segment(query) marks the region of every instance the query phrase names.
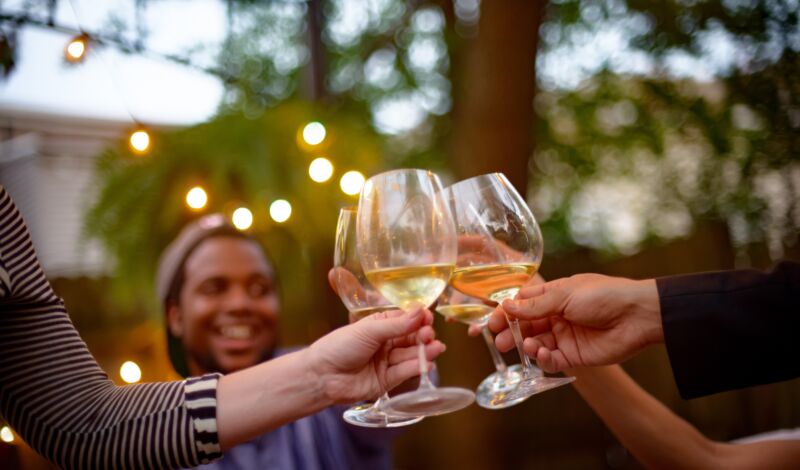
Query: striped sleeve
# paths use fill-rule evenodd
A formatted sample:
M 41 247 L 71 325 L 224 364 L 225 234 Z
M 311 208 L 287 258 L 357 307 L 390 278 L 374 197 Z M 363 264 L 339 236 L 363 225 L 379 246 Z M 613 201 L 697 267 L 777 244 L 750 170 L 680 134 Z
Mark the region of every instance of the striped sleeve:
M 37 451 L 62 468 L 114 468 L 123 469 L 146 468 L 185 468 L 208 462 L 220 456 L 216 419 L 216 393 L 219 374 L 211 374 L 181 382 L 153 383 L 116 387 L 97 364 L 71 322 L 61 299 L 54 293 L 39 264 L 23 219 L 5 189 L 0 186 L 0 348 L 0 414 L 23 439 Z

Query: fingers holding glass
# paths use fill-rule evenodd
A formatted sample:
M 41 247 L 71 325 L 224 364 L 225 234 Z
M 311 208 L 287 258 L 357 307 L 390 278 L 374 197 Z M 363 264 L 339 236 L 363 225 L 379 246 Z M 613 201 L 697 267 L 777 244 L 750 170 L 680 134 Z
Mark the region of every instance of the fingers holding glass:
M 451 277 L 457 254 L 455 227 L 450 209 L 442 195 L 442 187 L 438 177 L 429 171 L 419 170 L 396 170 L 374 176 L 364 183 L 359 201 L 357 231 L 359 259 L 368 280 L 385 298 L 405 311 L 430 306 L 443 291 Z M 469 405 L 474 399 L 474 394 L 469 390 L 453 387 L 437 388 L 430 382 L 426 361 L 419 359 L 420 386 L 416 391 L 394 396 L 387 404 L 388 409 L 399 414 L 435 415 L 455 411 Z M 423 343 L 418 341 L 418 353 L 422 359 L 424 352 Z
M 543 242 L 538 225 L 530 210 L 521 197 L 502 174 L 494 173 L 471 178 L 457 183 L 448 188 L 447 195 L 455 216 L 459 240 L 459 254 L 451 282 L 454 287 L 465 294 L 498 303 L 514 298 L 521 288 L 529 283 L 538 270 L 543 255 Z M 543 377 L 540 371 L 532 365 L 523 348 L 523 337 L 518 321 L 507 315 L 508 331 L 521 358 L 523 376 L 513 392 L 495 399 L 496 406 L 512 402 L 516 403 L 536 393 L 568 383 L 571 379 L 559 379 Z M 502 331 L 494 325 L 492 330 Z
M 350 323 L 367 319 L 373 315 L 386 316 L 390 317 L 404 314 L 377 292 L 367 280 L 360 263 L 356 247 L 357 240 L 356 231 L 357 216 L 356 207 L 341 209 L 337 226 L 334 256 L 334 267 L 329 271 L 328 280 L 348 310 Z M 410 425 L 422 420 L 423 416 L 399 416 L 385 410 L 385 404 L 389 397 L 386 393 L 374 403 L 354 406 L 344 412 L 343 417 L 350 424 L 365 427 L 396 427 Z M 387 383 L 397 385 L 419 373 L 418 356 L 416 359 L 403 361 L 390 364 L 386 372 Z M 429 336 L 431 341 L 434 336 L 430 326 L 423 326 L 418 332 L 407 336 L 414 338 L 410 344 L 416 344 L 416 338 Z M 394 348 L 401 348 L 408 345 L 407 337 L 393 340 Z M 430 325 L 432 317 L 428 311 L 422 325 Z

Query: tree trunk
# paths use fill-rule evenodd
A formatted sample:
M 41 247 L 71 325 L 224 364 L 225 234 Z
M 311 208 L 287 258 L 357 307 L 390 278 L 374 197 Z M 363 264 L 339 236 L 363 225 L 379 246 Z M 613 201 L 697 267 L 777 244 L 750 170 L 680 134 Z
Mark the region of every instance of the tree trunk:
M 310 53 L 310 58 L 308 66 L 306 70 L 306 79 L 307 97 L 314 101 L 320 101 L 324 99 L 326 94 L 325 83 L 326 70 L 325 57 L 325 51 L 322 39 L 322 32 L 324 25 L 324 20 L 321 0 L 309 0 L 307 4 L 308 11 L 307 15 L 308 41 L 308 45 Z
M 485 1 L 481 5 L 478 34 L 464 50 L 463 65 L 456 57 L 454 75 L 463 79 L 455 81 L 454 119 L 455 125 L 451 147 L 453 168 L 458 179 L 491 172 L 503 172 L 523 195 L 527 192 L 528 163 L 534 144 L 533 139 L 535 79 L 535 64 L 538 41 L 538 32 L 544 9 L 544 1 Z

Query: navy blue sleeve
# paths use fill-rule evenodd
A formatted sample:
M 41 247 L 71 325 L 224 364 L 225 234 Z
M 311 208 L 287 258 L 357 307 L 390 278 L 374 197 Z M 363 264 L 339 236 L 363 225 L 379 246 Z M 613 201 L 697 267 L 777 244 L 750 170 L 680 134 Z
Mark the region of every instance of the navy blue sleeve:
M 675 276 L 657 279 L 665 342 L 676 382 L 682 397 L 688 399 L 739 388 L 787 380 L 800 376 L 800 263 L 784 261 L 778 264 L 769 272 L 742 270 Z

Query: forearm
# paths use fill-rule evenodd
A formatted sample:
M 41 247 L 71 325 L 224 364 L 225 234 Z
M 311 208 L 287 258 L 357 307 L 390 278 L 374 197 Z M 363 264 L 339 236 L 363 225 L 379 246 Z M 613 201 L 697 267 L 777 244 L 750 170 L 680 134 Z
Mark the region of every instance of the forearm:
M 781 262 L 770 272 L 747 270 L 695 274 L 657 279 L 662 313 L 665 342 L 677 385 L 683 398 L 693 398 L 732 389 L 791 379 L 800 376 L 800 364 L 796 361 L 782 359 L 800 356 L 800 343 L 793 338 L 800 327 L 800 263 Z M 738 361 L 729 361 L 730 356 L 737 356 Z
M 577 369 L 571 371 L 577 378 L 573 385 L 586 401 L 627 449 L 643 464 L 649 468 L 711 468 L 716 458 L 717 444 L 708 439 L 687 422 L 673 413 L 661 403 L 642 389 L 618 366 L 601 367 Z
M 254 367 L 225 376 L 220 381 L 217 393 L 217 421 L 220 442 L 223 450 L 228 449 L 238 444 L 270 431 L 284 424 L 314 413 L 333 404 L 332 400 L 326 395 L 323 380 L 309 368 L 307 358 L 308 348 L 277 358 Z
M 178 382 L 116 387 L 99 367 L 70 321 L 63 304 L 52 290 L 40 267 L 24 221 L 9 196 L 0 185 L 0 342 L 5 352 L 0 358 L 0 413 L 30 446 L 62 468 L 183 468 L 196 465 L 218 456 L 216 434 L 199 431 L 209 408 L 197 402 L 183 382 Z M 214 394 L 216 377 L 206 377 L 200 385 Z M 214 428 L 212 407 L 210 425 Z

